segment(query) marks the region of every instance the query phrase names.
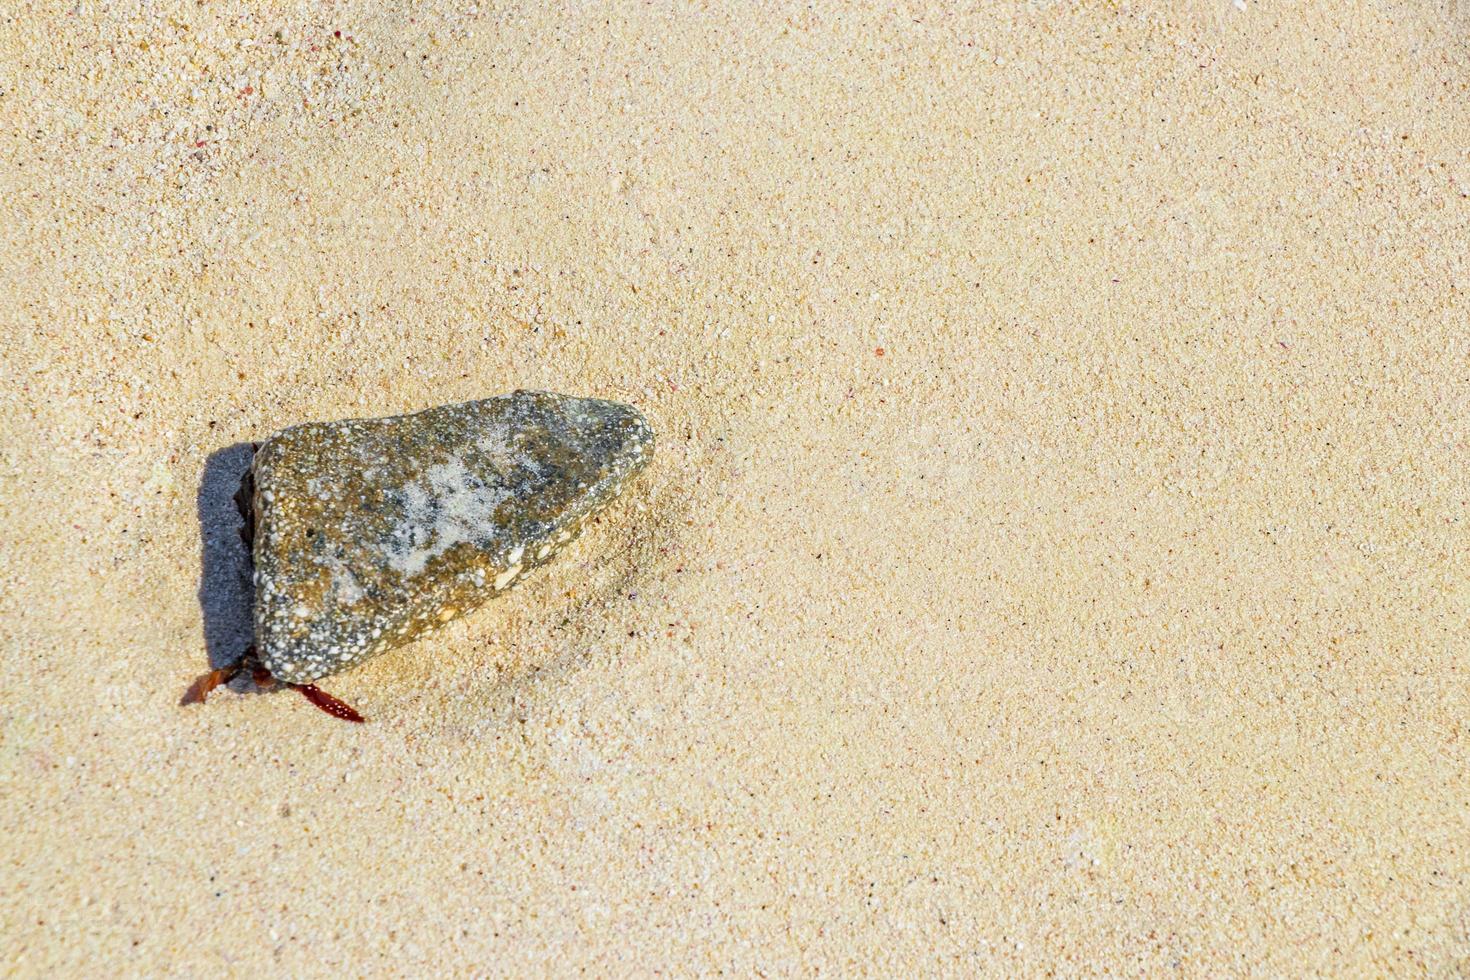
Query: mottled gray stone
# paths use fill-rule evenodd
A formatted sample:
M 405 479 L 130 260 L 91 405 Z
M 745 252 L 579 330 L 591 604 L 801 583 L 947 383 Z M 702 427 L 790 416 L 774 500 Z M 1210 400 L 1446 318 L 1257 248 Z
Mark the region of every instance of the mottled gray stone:
M 655 437 L 643 417 L 628 405 L 542 392 L 523 392 L 396 417 L 298 425 L 274 435 L 258 449 L 252 466 L 257 657 L 276 679 L 305 685 L 402 644 L 473 609 L 555 555 L 651 458 Z

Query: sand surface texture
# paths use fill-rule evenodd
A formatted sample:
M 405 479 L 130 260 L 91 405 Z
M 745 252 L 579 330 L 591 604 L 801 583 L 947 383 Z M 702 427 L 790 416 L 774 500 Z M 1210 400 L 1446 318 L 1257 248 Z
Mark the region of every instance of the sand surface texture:
M 984 3 L 962 15 L 949 4 L 500 4 L 484 0 L 143 3 L 9 3 L 0 14 L 0 824 L 0 971 L 20 975 L 647 972 L 970 974 L 1059 971 L 1456 974 L 1470 970 L 1470 524 L 1467 29 L 1464 4 Z M 241 586 L 230 501 L 244 443 L 296 422 L 405 412 L 525 386 L 633 402 L 659 431 L 655 464 L 573 549 L 483 611 L 323 685 L 371 720 L 342 724 L 288 692 L 179 707 L 185 684 L 242 639 Z

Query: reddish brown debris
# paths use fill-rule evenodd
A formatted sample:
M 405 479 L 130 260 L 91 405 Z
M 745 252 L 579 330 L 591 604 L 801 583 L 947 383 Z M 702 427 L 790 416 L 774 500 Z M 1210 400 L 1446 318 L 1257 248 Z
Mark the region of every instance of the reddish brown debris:
M 252 646 L 234 664 L 207 672 L 192 683 L 181 700 L 182 705 L 205 703 L 208 694 L 219 686 L 229 683 L 242 673 L 249 672 L 255 685 L 262 691 L 268 691 L 280 686 L 297 690 L 309 701 L 320 709 L 337 718 L 361 724 L 365 719 L 348 704 L 311 684 L 302 684 L 278 681 L 256 658 L 256 648 Z
M 360 723 L 364 722 L 364 718 L 353 708 L 339 699 L 321 690 L 312 684 L 290 684 L 289 686 L 299 691 L 312 703 L 322 710 L 338 718 L 352 722 Z

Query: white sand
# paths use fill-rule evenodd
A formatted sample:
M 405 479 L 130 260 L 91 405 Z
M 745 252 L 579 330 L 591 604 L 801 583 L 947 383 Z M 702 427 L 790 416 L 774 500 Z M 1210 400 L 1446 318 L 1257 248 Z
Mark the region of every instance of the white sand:
M 1465 5 L 988 3 L 965 17 L 944 6 L 578 4 L 575 12 L 467 0 L 150 3 L 11 4 L 0 19 L 0 698 L 0 972 L 25 976 L 731 972 L 735 975 L 1073 972 L 1470 973 L 1470 337 L 1464 308 L 1470 175 Z M 218 696 L 202 709 L 176 703 L 205 662 L 197 496 L 209 454 L 299 421 L 394 413 L 534 386 L 636 402 L 662 438 L 651 473 L 553 568 L 440 634 L 324 684 L 371 719 L 348 726 L 292 696 Z

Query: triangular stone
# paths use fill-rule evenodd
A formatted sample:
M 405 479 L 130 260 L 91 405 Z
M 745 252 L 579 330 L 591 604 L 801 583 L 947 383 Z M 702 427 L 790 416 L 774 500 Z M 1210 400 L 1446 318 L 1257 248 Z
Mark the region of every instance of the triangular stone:
M 257 657 L 277 680 L 305 684 L 389 650 L 473 609 L 555 555 L 651 458 L 655 437 L 642 416 L 628 405 L 542 392 L 524 392 L 389 418 L 298 425 L 274 435 L 258 449 L 252 467 Z

